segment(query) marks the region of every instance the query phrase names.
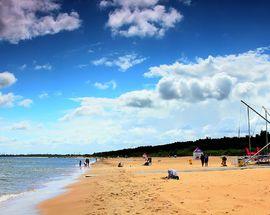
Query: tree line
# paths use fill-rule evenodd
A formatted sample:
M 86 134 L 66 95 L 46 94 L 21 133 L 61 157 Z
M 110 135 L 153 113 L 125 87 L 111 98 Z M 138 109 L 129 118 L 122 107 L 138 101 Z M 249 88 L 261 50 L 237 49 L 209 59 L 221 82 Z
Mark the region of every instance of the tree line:
M 94 153 L 90 156 L 99 157 L 133 157 L 142 156 L 143 153 L 146 153 L 154 157 L 161 156 L 191 156 L 194 150 L 198 147 L 202 150 L 210 155 L 214 156 L 225 155 L 237 156 L 241 156 L 245 155 L 245 147 L 249 147 L 249 136 L 243 137 L 234 137 L 212 138 L 206 137 L 208 138 L 200 139 L 194 141 L 176 142 L 168 144 L 153 146 L 142 146 L 134 148 L 130 148 L 112 151 Z M 255 150 L 256 147 L 263 147 L 266 143 L 266 132 L 261 130 L 260 134 L 256 134 L 255 136 L 251 136 L 251 140 L 252 150 Z M 270 136 L 268 132 L 268 138 L 270 141 Z

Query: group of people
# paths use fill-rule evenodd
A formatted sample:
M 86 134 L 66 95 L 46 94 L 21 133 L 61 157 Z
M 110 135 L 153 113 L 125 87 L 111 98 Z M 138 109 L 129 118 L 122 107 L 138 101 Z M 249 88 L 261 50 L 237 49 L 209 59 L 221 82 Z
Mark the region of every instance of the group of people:
M 90 165 L 90 160 L 87 158 L 86 158 L 83 165 L 85 166 L 83 167 L 89 167 Z M 80 169 L 82 166 L 82 162 L 80 159 L 79 164 Z
M 200 157 L 201 162 L 202 166 L 203 168 L 203 166 L 207 167 L 208 165 L 209 158 L 208 154 L 204 153 L 202 153 Z

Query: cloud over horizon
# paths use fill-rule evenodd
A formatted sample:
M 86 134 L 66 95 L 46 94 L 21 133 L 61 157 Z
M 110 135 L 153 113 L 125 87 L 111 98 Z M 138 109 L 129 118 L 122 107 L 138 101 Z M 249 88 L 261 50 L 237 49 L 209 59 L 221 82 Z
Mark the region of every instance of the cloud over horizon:
M 75 103 L 75 107 L 65 110 L 57 122 L 51 123 L 50 127 L 43 127 L 42 132 L 38 131 L 35 137 L 31 137 L 32 142 L 35 142 L 35 138 L 39 138 L 41 143 L 45 146 L 60 144 L 78 144 L 85 145 L 92 144 L 101 149 L 116 149 L 120 141 L 123 148 L 144 145 L 153 145 L 176 141 L 192 140 L 208 136 L 215 137 L 223 135 L 234 136 L 237 131 L 239 116 L 239 104 L 241 99 L 251 100 L 253 105 L 260 105 L 270 103 L 269 89 L 270 73 L 270 57 L 268 48 L 261 48 L 237 54 L 210 56 L 203 58 L 198 58 L 193 62 L 185 62 L 177 61 L 173 63 L 160 65 L 151 67 L 144 73 L 145 81 L 154 78 L 155 82 L 152 88 L 126 91 L 115 97 L 110 98 L 102 97 L 74 97 L 69 100 Z M 26 139 L 30 137 L 34 128 L 18 121 L 10 132 L 25 132 Z M 12 93 L 0 95 L 0 105 L 10 106 L 15 104 L 16 96 Z M 113 88 L 113 82 L 95 82 L 95 87 L 102 89 Z M 32 104 L 30 100 L 20 98 L 20 103 L 26 107 Z M 257 122 L 252 116 L 252 126 Z M 48 94 L 44 92 L 42 96 L 47 98 Z M 240 126 L 244 128 L 244 121 Z
M 145 89 L 126 92 L 114 98 L 90 97 L 77 98 L 71 99 L 79 104 L 77 107 L 67 111 L 60 121 L 66 125 L 83 122 L 88 126 L 99 125 L 107 126 L 106 129 L 117 128 L 117 133 L 113 134 L 107 135 L 111 142 L 120 141 L 127 147 L 140 145 L 140 139 L 145 144 L 160 144 L 165 142 L 187 140 L 199 138 L 203 138 L 207 136 L 217 137 L 221 135 L 231 136 L 236 135 L 239 117 L 239 107 L 241 99 L 251 100 L 253 105 L 267 104 L 270 100 L 269 91 L 269 84 L 270 76 L 268 72 L 270 69 L 270 57 L 266 50 L 259 49 L 252 51 L 248 51 L 243 53 L 220 56 L 211 56 L 204 58 L 197 58 L 196 62 L 188 63 L 174 62 L 176 63 L 152 67 L 143 75 L 147 78 L 157 77 L 156 86 L 152 89 Z M 127 131 L 130 132 L 129 138 L 124 135 Z M 151 139 L 144 138 L 147 134 L 151 136 Z M 241 128 L 245 127 L 244 122 L 241 122 Z M 138 142 L 131 138 L 136 136 Z M 252 124 L 255 124 L 254 115 Z

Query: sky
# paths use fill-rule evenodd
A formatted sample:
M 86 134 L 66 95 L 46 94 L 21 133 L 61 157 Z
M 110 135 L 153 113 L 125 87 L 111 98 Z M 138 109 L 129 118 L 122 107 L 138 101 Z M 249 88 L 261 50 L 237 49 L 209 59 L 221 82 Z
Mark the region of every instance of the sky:
M 246 109 L 239 100 L 244 100 L 261 113 L 264 113 L 261 106 L 270 107 L 270 27 L 270 1 L 264 0 L 138 0 L 0 0 L 0 154 L 41 153 L 89 153 L 148 145 L 157 145 L 209 137 L 237 136 L 240 127 L 240 135 L 247 135 L 247 122 Z M 253 135 L 265 128 L 265 123 L 255 115 L 251 113 L 251 130 Z

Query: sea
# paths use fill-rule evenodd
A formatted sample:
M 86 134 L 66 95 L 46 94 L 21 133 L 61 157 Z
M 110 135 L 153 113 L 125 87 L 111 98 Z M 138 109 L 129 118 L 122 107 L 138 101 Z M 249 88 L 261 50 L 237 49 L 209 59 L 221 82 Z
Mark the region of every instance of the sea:
M 38 215 L 39 212 L 36 206 L 43 201 L 58 195 L 64 192 L 66 186 L 76 181 L 88 168 L 79 168 L 79 161 L 85 159 L 81 158 L 54 158 L 32 157 L 0 157 L 0 214 L 19 215 Z M 89 163 L 92 163 L 96 160 L 92 159 Z

